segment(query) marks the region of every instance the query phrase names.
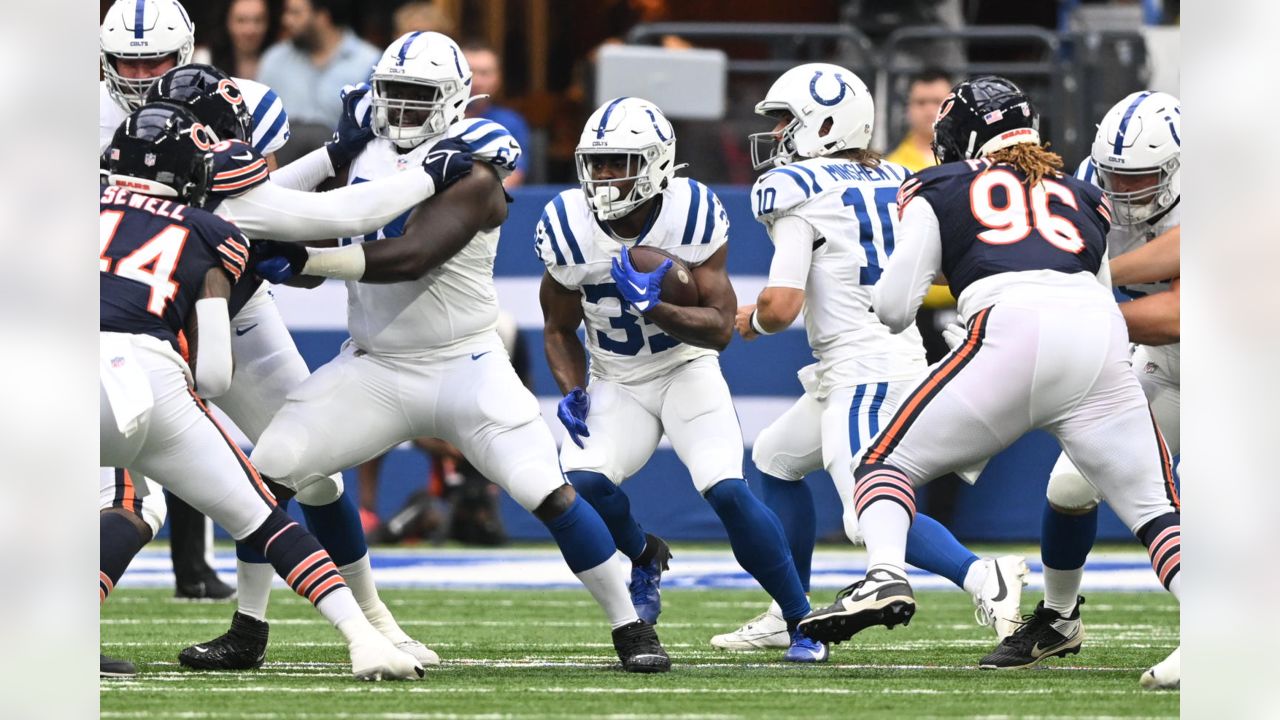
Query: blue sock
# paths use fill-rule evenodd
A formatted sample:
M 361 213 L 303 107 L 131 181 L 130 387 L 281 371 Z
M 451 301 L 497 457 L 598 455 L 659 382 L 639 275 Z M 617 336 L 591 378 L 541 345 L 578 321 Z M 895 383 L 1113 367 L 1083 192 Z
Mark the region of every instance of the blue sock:
M 762 495 L 765 505 L 776 514 L 784 531 L 801 585 L 807 593 L 810 588 L 811 563 L 816 540 L 816 514 L 812 494 L 804 480 L 790 481 L 762 473 Z
M 948 529 L 932 518 L 923 514 L 917 513 L 908 533 L 906 548 L 906 561 L 919 568 L 948 579 L 962 589 L 965 576 L 970 566 L 978 560 L 977 556 L 960 543 Z
M 809 613 L 810 607 L 787 547 L 785 534 L 777 518 L 749 489 L 743 479 L 728 479 L 718 483 L 705 493 L 705 498 L 720 518 L 728 535 L 735 558 L 741 566 L 751 574 L 779 605 L 785 620 L 796 621 Z
M 248 544 L 244 542 L 237 542 L 235 546 L 236 554 L 237 559 L 243 562 L 254 564 L 269 564 L 268 559 Z M 291 498 L 286 499 L 278 502 L 278 507 L 284 512 L 288 513 L 288 508 Z
M 300 503 L 308 527 L 328 552 L 337 566 L 342 567 L 358 560 L 367 554 L 368 550 L 366 540 L 356 504 L 350 493 L 344 491 L 343 495 L 337 500 L 327 505 L 319 506 L 310 506 Z
M 628 496 L 603 474 L 587 471 L 570 471 L 565 476 L 574 487 L 576 492 L 592 506 L 607 526 L 617 548 L 633 561 L 640 557 L 646 546 L 645 534 L 639 525 L 632 516 Z
M 1098 511 L 1096 507 L 1082 515 L 1070 515 L 1056 511 L 1046 502 L 1042 519 L 1041 556 L 1043 565 L 1058 570 L 1073 570 L 1083 567 L 1095 540 L 1097 525 Z
M 606 524 L 591 506 L 579 497 L 575 497 L 574 501 L 566 511 L 546 525 L 559 547 L 570 569 L 576 574 L 595 568 L 611 558 L 616 550 L 614 541 Z

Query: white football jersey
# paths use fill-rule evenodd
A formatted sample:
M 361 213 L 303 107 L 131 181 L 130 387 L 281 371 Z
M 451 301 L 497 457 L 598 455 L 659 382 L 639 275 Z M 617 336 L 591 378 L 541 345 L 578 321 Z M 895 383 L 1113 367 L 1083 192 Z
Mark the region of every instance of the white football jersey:
M 581 291 L 591 376 L 623 383 L 640 382 L 666 373 L 698 357 L 718 354 L 714 350 L 686 344 L 667 334 L 624 301 L 611 276 L 611 262 L 627 247 L 643 245 L 667 251 L 692 268 L 702 263 L 727 242 L 728 219 L 720 201 L 708 187 L 690 178 L 676 177 L 661 194 L 661 207 L 649 226 L 634 241 L 620 241 L 605 230 L 590 209 L 581 188 L 563 191 L 548 204 L 536 228 L 536 252 L 554 279 L 565 288 Z
M 1174 203 L 1168 210 L 1154 219 L 1127 226 L 1113 224 L 1107 236 L 1108 248 L 1108 257 L 1112 259 L 1137 249 L 1158 236 L 1180 225 L 1180 201 Z M 1148 356 L 1176 381 L 1180 378 L 1180 342 L 1167 345 L 1149 346 Z M 1134 299 L 1169 290 L 1172 282 L 1167 280 L 1153 283 L 1144 283 L 1117 287 L 1120 293 Z M 1077 168 L 1076 178 L 1098 185 L 1096 170 L 1091 159 L 1086 158 Z
M 914 378 L 926 367 L 925 356 L 920 332 L 913 326 L 896 335 L 880 322 L 872 308 L 872 286 L 878 281 L 885 261 L 892 254 L 898 221 L 896 198 L 899 186 L 911 173 L 900 165 L 883 160 L 875 169 L 838 158 L 810 158 L 765 172 L 754 184 L 751 196 L 756 217 L 772 235 L 774 221 L 791 214 L 805 220 L 818 233 L 805 286 L 804 319 L 809 342 L 818 361 L 818 397 L 826 397 L 834 388 Z
M 439 358 L 447 358 L 474 348 L 476 339 L 497 339 L 495 332 L 499 309 L 492 272 L 499 240 L 499 227 L 478 233 L 459 253 L 417 280 L 385 284 L 348 283 L 348 327 L 355 345 L 366 351 L 386 355 L 419 355 L 429 352 Z M 347 184 L 376 180 L 407 169 L 417 169 L 430 149 L 443 137 L 459 137 L 471 144 L 474 159 L 492 165 L 502 178 L 511 172 L 520 155 L 520 146 L 503 126 L 485 119 L 469 119 L 454 124 L 442 137 L 402 154 L 391 141 L 379 137 L 372 140 L 350 166 Z M 341 244 L 372 242 L 402 234 L 412 208 L 377 232 L 362 237 L 342 239 Z
M 275 92 L 269 87 L 253 80 L 233 78 L 240 90 L 253 121 L 252 146 L 264 156 L 275 152 L 285 145 L 290 134 L 288 119 L 283 103 Z M 100 85 L 100 153 L 111 141 L 115 132 L 129 113 L 114 101 L 104 80 Z

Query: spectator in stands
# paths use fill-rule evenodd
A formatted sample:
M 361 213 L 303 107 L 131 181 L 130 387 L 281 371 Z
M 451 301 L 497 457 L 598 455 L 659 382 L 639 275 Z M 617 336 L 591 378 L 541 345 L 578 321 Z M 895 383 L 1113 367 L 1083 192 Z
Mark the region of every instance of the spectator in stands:
M 886 159 L 904 166 L 913 172 L 937 164 L 932 151 L 933 125 L 939 107 L 951 90 L 952 82 L 946 73 L 938 69 L 926 69 L 913 76 L 909 85 L 907 106 L 908 134 Z
M 282 164 L 323 144 L 331 135 L 341 112 L 340 90 L 345 85 L 366 81 L 381 54 L 380 50 L 356 36 L 350 28 L 351 0 L 286 0 L 282 20 L 286 39 L 270 47 L 262 57 L 258 80 L 273 88 L 281 97 L 289 114 L 292 133 L 288 158 L 277 157 Z
M 277 13 L 273 12 L 267 0 L 231 0 L 225 4 L 221 21 L 214 29 L 213 40 L 208 48 L 197 48 L 193 61 L 200 63 L 211 64 L 222 69 L 234 77 L 255 80 L 258 76 L 260 61 L 269 40 L 278 34 Z
M 454 24 L 438 3 L 424 0 L 413 0 L 402 5 L 396 9 L 393 15 L 394 36 L 399 37 L 412 31 L 436 32 L 453 37 L 456 31 Z
M 505 187 L 512 188 L 522 184 L 527 168 L 531 149 L 529 127 L 522 115 L 513 109 L 497 104 L 494 99 L 500 97 L 502 86 L 502 72 L 501 59 L 495 49 L 480 41 L 472 40 L 463 44 L 463 52 L 473 74 L 472 95 L 487 95 L 491 97 L 476 101 L 469 106 L 466 114 L 468 118 L 484 118 L 502 124 L 511 134 L 523 149 L 515 171 L 503 182 Z

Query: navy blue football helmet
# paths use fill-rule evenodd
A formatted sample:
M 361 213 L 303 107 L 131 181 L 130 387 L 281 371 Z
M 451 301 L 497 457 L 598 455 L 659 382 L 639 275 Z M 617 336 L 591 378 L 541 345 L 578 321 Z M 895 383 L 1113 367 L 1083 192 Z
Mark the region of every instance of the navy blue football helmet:
M 220 141 L 236 139 L 248 142 L 252 136 L 252 119 L 239 87 L 229 75 L 214 66 L 202 64 L 190 64 L 170 69 L 150 88 L 145 99 L 148 103 L 164 100 L 186 106 L 201 122 L 212 130 Z
M 204 207 L 212 180 L 212 154 L 208 151 L 217 141 L 208 128 L 183 106 L 165 102 L 148 103 L 131 113 L 117 130 L 103 157 L 108 184 L 120 186 L 145 194 L 161 197 L 170 197 L 193 207 Z
M 977 158 L 999 149 L 1023 142 L 1039 143 L 1039 114 L 1026 94 L 1013 82 L 998 76 L 982 76 L 962 82 L 955 86 L 940 107 L 934 126 L 933 152 L 939 163 L 945 163 Z

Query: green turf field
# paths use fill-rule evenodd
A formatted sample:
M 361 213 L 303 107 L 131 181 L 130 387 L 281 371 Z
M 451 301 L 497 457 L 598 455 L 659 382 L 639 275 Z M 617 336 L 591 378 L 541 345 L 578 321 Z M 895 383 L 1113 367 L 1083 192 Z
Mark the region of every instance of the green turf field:
M 975 661 L 993 645 L 991 631 L 974 625 L 969 597 L 961 592 L 919 593 L 920 608 L 911 626 L 888 631 L 875 627 L 834 649 L 830 664 L 797 667 L 780 662 L 781 650 L 728 654 L 708 646 L 710 635 L 731 629 L 764 607 L 768 599 L 760 591 L 666 591 L 660 633 L 675 666 L 667 675 L 638 676 L 621 673 L 600 612 L 584 591 L 485 591 L 387 590 L 382 594 L 407 630 L 436 649 L 446 662 L 420 682 L 367 684 L 351 680 L 341 639 L 303 600 L 280 589 L 272 597 L 272 643 L 263 670 L 237 674 L 192 673 L 179 669 L 175 654 L 184 645 L 209 639 L 224 630 L 233 606 L 173 602 L 168 590 L 120 590 L 103 606 L 101 635 L 104 652 L 134 660 L 141 671 L 137 680 L 101 682 L 101 709 L 103 718 L 499 718 L 628 717 L 730 718 L 747 717 L 1083 717 L 1087 716 L 1172 717 L 1178 714 L 1179 693 L 1148 693 L 1138 689 L 1139 674 L 1178 645 L 1178 608 L 1165 593 L 1091 593 L 1084 609 L 1086 640 L 1081 655 L 1047 661 L 1041 670 L 1003 672 L 977 671 Z M 1039 596 L 1029 592 L 1023 606 L 1028 609 Z M 821 590 L 815 596 L 825 602 L 833 593 Z

